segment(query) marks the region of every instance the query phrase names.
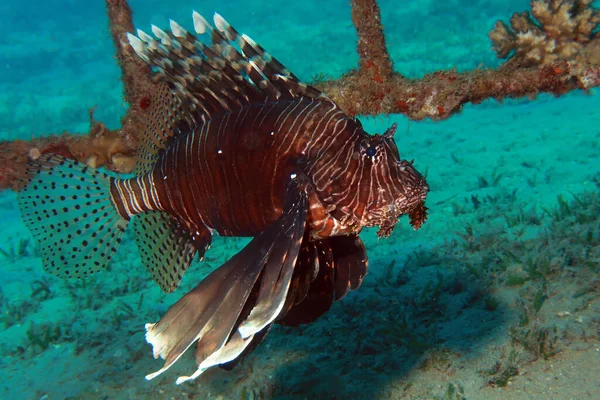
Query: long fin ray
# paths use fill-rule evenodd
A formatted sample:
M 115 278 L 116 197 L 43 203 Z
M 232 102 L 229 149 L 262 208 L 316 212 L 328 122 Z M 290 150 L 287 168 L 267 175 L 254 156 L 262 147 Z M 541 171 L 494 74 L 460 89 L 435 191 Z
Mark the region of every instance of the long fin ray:
M 264 269 L 260 289 L 256 303 L 250 314 L 247 318 L 238 328 L 243 338 L 251 336 L 259 332 L 266 326 L 270 324 L 277 316 L 283 307 L 285 302 L 304 231 L 304 223 L 297 223 L 299 216 L 290 213 L 287 217 L 292 220 L 287 223 L 287 231 L 279 234 L 289 237 L 289 239 L 285 246 L 281 246 L 274 249 Z M 296 210 L 295 214 L 301 213 L 303 210 Z
M 240 331 L 234 330 L 239 317 L 260 275 L 265 269 L 266 264 L 276 269 L 277 254 L 281 263 L 281 249 L 290 249 L 286 253 L 292 255 L 298 251 L 294 246 L 299 247 L 306 220 L 307 206 L 307 196 L 295 178 L 289 185 L 283 214 L 276 222 L 270 225 L 241 251 L 212 273 L 171 307 L 158 323 L 146 325 L 146 339 L 153 347 L 153 356 L 163 358 L 165 362 L 164 366 L 156 372 L 148 375 L 146 379 L 152 379 L 172 366 L 194 342 L 198 342 L 196 359 L 199 369 L 192 377 L 181 377 L 179 382 L 197 377 L 208 365 L 212 366 L 216 362 L 229 362 L 231 357 L 240 354 L 248 344 L 243 340 L 250 340 L 251 336 L 244 336 Z M 285 289 L 275 290 L 271 307 L 263 305 L 263 309 L 271 311 L 281 309 L 285 299 Z M 281 266 L 281 285 L 286 287 L 285 276 L 291 276 L 294 265 L 292 261 Z M 228 341 L 239 334 L 242 341 L 227 348 Z M 246 320 L 252 322 L 252 312 Z M 274 255 L 273 265 L 269 262 Z M 270 296 L 263 296 L 264 301 Z M 262 321 L 258 324 L 265 326 Z
M 166 32 L 155 27 L 151 28 L 157 39 L 139 30 L 138 36 L 128 35 L 131 45 L 139 56 L 157 70 L 169 87 L 181 96 L 198 120 L 206 121 L 216 114 L 229 111 L 252 104 L 263 104 L 268 101 L 306 97 L 333 102 L 317 89 L 302 82 L 264 49 L 246 35 L 240 35 L 221 15 L 215 14 L 214 20 L 216 29 L 195 11 L 193 16 L 196 33 L 210 35 L 211 44 L 207 45 L 173 21 L 170 22 L 172 32 Z
M 228 361 L 219 362 L 218 364 L 220 368 L 229 371 L 233 369 L 237 365 L 259 345 L 263 342 L 270 330 L 273 324 L 269 324 L 263 329 L 259 332 L 243 340 L 247 340 L 250 342 L 245 344 L 243 348 L 238 348 L 238 350 L 241 350 L 237 356 Z M 239 335 L 240 340 L 242 338 L 240 333 L 236 330 L 233 335 Z M 229 346 L 231 342 L 235 336 L 228 340 L 226 346 Z

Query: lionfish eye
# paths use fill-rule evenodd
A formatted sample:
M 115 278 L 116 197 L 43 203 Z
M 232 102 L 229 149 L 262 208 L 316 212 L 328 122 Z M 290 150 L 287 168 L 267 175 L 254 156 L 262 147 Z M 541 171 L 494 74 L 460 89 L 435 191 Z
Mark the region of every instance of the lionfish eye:
M 373 146 L 368 146 L 365 151 L 367 156 L 370 157 L 371 157 L 375 156 L 376 152 L 376 148 Z

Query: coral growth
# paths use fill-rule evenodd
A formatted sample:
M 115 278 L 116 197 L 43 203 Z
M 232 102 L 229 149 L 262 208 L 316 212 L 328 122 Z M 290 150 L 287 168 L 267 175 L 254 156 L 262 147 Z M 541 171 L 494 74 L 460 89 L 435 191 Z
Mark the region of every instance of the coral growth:
M 135 153 L 135 139 L 127 134 L 132 129 L 108 130 L 104 124 L 93 119 L 93 110 L 90 110 L 90 131 L 88 135 L 69 134 L 55 135 L 34 139 L 30 141 L 17 140 L 10 142 L 0 142 L 0 189 L 7 188 L 18 190 L 27 179 L 27 164 L 29 159 L 36 159 L 45 153 L 53 153 L 85 163 L 93 168 L 102 167 L 121 173 L 129 173 L 133 171 L 136 162 Z
M 540 93 L 564 94 L 575 89 L 588 89 L 600 85 L 600 35 L 596 29 L 600 21 L 600 12 L 591 7 L 592 0 L 532 0 L 532 11 L 513 15 L 510 27 L 499 21 L 490 35 L 499 57 L 511 59 L 497 69 L 480 69 L 460 73 L 455 70 L 437 71 L 418 80 L 410 80 L 394 71 L 387 49 L 377 0 L 351 0 L 352 20 L 356 28 L 358 37 L 359 68 L 336 80 L 324 80 L 322 75 L 314 85 L 326 93 L 350 116 L 401 113 L 414 120 L 424 119 L 443 120 L 460 111 L 465 103 L 478 103 L 489 98 L 502 99 L 528 96 L 533 97 Z M 126 33 L 134 31 L 131 10 L 126 0 L 105 0 L 113 39 L 122 73 L 126 100 L 130 107 L 122 122 L 122 130 L 110 131 L 101 124 L 93 124 L 90 136 L 85 138 L 75 135 L 52 136 L 27 142 L 17 141 L 0 145 L 0 190 L 6 188 L 18 189 L 19 181 L 25 176 L 28 156 L 53 152 L 85 162 L 94 167 L 103 166 L 121 172 L 130 172 L 135 162 L 136 133 L 143 131 L 144 110 L 148 107 L 154 84 L 149 68 L 136 57 L 125 38 Z M 533 66 L 544 67 L 539 70 Z
M 531 12 L 514 13 L 510 21 L 510 26 L 499 20 L 489 35 L 494 49 L 500 58 L 510 58 L 523 66 L 551 65 L 560 61 L 570 61 L 580 54 L 590 42 L 600 40 L 595 30 L 600 22 L 600 11 L 591 7 L 592 0 L 533 0 L 531 4 Z
M 109 130 L 103 123 L 95 121 L 93 117 L 93 110 L 90 110 L 90 132 L 88 136 L 71 144 L 69 149 L 71 154 L 78 160 L 82 161 L 93 168 L 104 166 L 116 171 L 123 173 L 131 173 L 135 167 L 136 160 L 133 147 L 132 140 L 117 130 Z
M 381 83 L 392 76 L 393 68 L 392 63 L 386 47 L 379 7 L 376 0 L 354 0 L 351 2 L 352 10 L 352 20 L 357 31 L 358 38 L 357 49 L 361 73 L 372 77 L 376 82 Z

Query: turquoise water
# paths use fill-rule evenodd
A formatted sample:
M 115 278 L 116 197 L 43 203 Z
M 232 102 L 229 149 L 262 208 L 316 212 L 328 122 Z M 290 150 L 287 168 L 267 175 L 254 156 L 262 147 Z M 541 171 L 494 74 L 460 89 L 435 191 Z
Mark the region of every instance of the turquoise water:
M 399 115 L 362 118 L 367 132 L 382 132 L 393 122 L 400 124 L 396 139 L 402 155 L 428 174 L 430 221 L 416 233 L 404 218 L 389 239 L 379 241 L 371 230 L 364 233 L 371 269 L 361 288 L 334 305 L 331 311 L 312 325 L 296 329 L 275 327 L 261 346 L 232 372 L 212 369 L 192 384 L 175 386 L 176 377 L 194 370 L 192 357 L 150 383 L 143 376 L 161 366 L 144 340 L 144 323 L 157 320 L 173 302 L 242 246 L 242 240 L 217 238 L 203 263 L 194 263 L 177 293 L 164 296 L 149 278 L 138 257 L 130 231 L 110 268 L 85 281 L 63 281 L 45 272 L 17 211 L 14 192 L 0 192 L 0 354 L 0 399 L 30 399 L 313 398 L 317 399 L 454 398 L 600 398 L 599 312 L 600 212 L 597 196 L 600 183 L 600 114 L 596 90 L 562 96 L 467 105 L 462 113 L 442 122 L 411 122 Z M 96 106 L 95 118 L 116 129 L 126 109 L 103 2 L 76 0 L 27 3 L 10 0 L 1 3 L 3 35 L 0 39 L 0 140 L 26 139 L 61 132 L 86 132 L 89 124 L 88 109 Z M 336 78 L 356 66 L 355 35 L 348 0 L 267 2 L 232 0 L 226 3 L 215 1 L 131 1 L 136 26 L 149 32 L 150 23 L 167 28 L 169 17 L 191 30 L 193 9 L 207 17 L 217 11 L 241 32 L 247 33 L 304 81 L 322 73 Z M 432 1 L 403 2 L 379 0 L 388 46 L 396 70 L 415 79 L 439 69 L 456 68 L 460 71 L 499 65 L 486 34 L 498 18 L 507 21 L 513 12 L 529 9 L 528 0 Z

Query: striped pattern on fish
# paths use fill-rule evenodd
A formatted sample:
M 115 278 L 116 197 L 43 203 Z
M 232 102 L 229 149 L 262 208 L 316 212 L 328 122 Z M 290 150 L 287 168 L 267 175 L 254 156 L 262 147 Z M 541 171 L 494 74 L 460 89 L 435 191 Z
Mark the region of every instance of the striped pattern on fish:
M 222 236 L 255 236 L 281 214 L 286 184 L 291 173 L 301 171 L 308 165 L 305 172 L 315 183 L 328 182 L 331 175 L 349 172 L 331 162 L 337 158 L 323 156 L 319 149 L 326 146 L 326 154 L 340 153 L 340 149 L 357 146 L 360 139 L 358 125 L 343 114 L 334 104 L 306 99 L 301 99 L 247 108 L 214 118 L 186 135 L 179 136 L 162 155 L 155 169 L 148 174 L 130 180 L 116 181 L 112 191 L 121 215 L 127 219 L 143 211 L 152 210 L 168 211 L 181 220 L 192 222 L 196 228 L 214 229 Z M 328 190 L 325 185 L 321 190 L 317 184 L 316 189 L 319 194 Z M 326 232 L 325 236 L 350 232 Z M 232 215 L 233 207 L 240 211 Z M 314 231 L 316 237 L 320 232 Z
M 248 36 L 240 34 L 216 13 L 213 26 L 195 12 L 193 18 L 195 33 L 211 35 L 209 46 L 172 20 L 170 33 L 152 26 L 154 37 L 141 31 L 127 35 L 134 51 L 157 71 L 157 85 L 144 116 L 135 177 L 124 179 L 93 171 L 88 167 L 49 153 L 31 161 L 31 180 L 18 199 L 25 222 L 37 240 L 46 269 L 60 276 L 84 277 L 104 267 L 117 249 L 123 230 L 131 220 L 141 258 L 153 278 L 166 293 L 176 289 L 196 253 L 202 258 L 214 235 L 254 237 L 248 245 L 174 304 L 158 322 L 146 325 L 146 339 L 153 347 L 153 356 L 165 359 L 164 367 L 146 378 L 151 379 L 167 370 L 196 342 L 198 369 L 190 376 L 178 378 L 178 383 L 193 379 L 212 366 L 231 368 L 263 340 L 273 322 L 293 326 L 314 321 L 349 291 L 359 287 L 368 269 L 367 255 L 358 234 L 364 227 L 379 226 L 379 236 L 388 236 L 402 214 L 409 214 L 411 225 L 417 230 L 428 216 L 424 201 L 430 188 L 411 162 L 401 159 L 394 141 L 395 125 L 379 136 L 367 134 L 358 120 L 348 117 L 328 96 L 301 81 Z

